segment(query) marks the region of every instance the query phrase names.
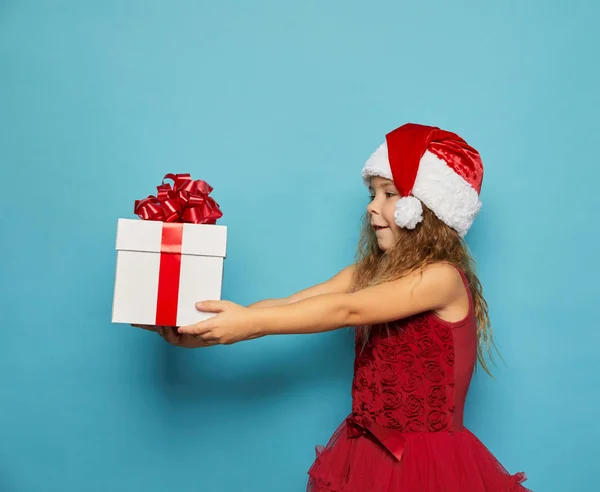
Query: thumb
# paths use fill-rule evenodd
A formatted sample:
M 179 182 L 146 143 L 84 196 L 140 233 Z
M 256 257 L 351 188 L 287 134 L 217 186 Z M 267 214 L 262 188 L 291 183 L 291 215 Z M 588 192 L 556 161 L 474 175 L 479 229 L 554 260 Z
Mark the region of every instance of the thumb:
M 223 311 L 228 308 L 230 303 L 226 301 L 209 300 L 209 301 L 196 302 L 196 309 L 203 312 L 219 313 Z

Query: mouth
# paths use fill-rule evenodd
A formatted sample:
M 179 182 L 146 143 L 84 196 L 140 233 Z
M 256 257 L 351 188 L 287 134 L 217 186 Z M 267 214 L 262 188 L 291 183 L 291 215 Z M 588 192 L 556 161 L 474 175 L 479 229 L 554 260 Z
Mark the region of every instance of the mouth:
M 388 226 L 382 226 L 376 225 L 372 225 L 373 229 L 377 232 L 378 231 L 383 230 L 388 228 Z

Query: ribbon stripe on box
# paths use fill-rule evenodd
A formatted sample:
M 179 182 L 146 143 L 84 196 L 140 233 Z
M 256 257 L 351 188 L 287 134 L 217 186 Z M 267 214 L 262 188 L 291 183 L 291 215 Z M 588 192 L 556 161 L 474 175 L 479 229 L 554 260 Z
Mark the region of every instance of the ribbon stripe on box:
M 162 232 L 157 300 L 156 318 L 155 325 L 160 326 L 176 326 L 177 322 L 177 314 L 179 287 L 181 264 L 181 253 L 183 230 L 183 223 L 163 223 L 162 228 Z
M 221 218 L 223 214 L 215 200 L 209 196 L 213 188 L 202 180 L 192 180 L 190 174 L 167 174 L 163 179 L 162 185 L 157 186 L 157 196 L 150 195 L 145 199 L 135 201 L 134 213 L 144 220 L 163 221 L 160 251 L 160 260 L 155 325 L 160 326 L 176 326 L 181 266 L 181 254 L 184 223 L 203 224 L 215 224 L 217 219 Z M 164 183 L 166 179 L 171 179 L 174 184 Z

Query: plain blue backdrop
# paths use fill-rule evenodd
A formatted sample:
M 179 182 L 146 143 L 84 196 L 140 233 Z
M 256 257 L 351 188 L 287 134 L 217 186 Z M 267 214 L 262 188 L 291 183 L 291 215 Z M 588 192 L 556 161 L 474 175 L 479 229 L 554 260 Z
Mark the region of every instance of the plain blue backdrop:
M 495 381 L 478 372 L 468 400 L 466 423 L 513 474 L 524 469 L 535 492 L 598 491 L 599 387 L 597 287 L 599 108 L 599 3 L 588 1 L 421 2 L 283 1 L 1 0 L 0 5 L 0 163 L 2 167 L 0 328 L 0 492 L 85 492 L 303 491 L 316 444 L 323 443 L 349 411 L 353 339 L 349 329 L 318 335 L 267 338 L 232 346 L 190 351 L 169 346 L 155 334 L 110 323 L 117 217 L 133 217 L 133 201 L 152 193 L 166 172 L 188 172 L 211 183 L 230 232 L 222 296 L 244 305 L 266 297 L 283 296 L 323 280 L 353 261 L 360 216 L 368 199 L 359 176 L 361 165 L 382 141 L 386 132 L 407 121 L 438 125 L 461 134 L 481 151 L 486 167 L 482 212 L 468 237 L 491 310 L 496 339 L 505 361 L 494 368 Z

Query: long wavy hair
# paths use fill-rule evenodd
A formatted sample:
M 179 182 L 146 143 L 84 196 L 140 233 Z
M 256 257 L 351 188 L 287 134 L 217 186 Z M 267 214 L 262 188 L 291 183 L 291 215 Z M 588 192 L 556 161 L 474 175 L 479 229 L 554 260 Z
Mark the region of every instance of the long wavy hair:
M 477 324 L 477 336 L 478 340 L 477 359 L 485 371 L 491 375 L 486 362 L 486 354 L 492 361 L 492 348 L 496 349 L 493 339 L 487 303 L 483 295 L 482 286 L 475 272 L 475 263 L 465 242 L 456 231 L 445 224 L 428 208 L 423 203 L 423 221 L 413 230 L 400 228 L 398 238 L 394 246 L 385 252 L 379 248 L 376 236 L 371 226 L 369 212 L 363 218 L 352 288 L 355 291 L 370 286 L 398 279 L 433 263 L 446 262 L 454 265 L 465 273 L 472 296 Z M 372 326 L 359 327 L 364 343 L 369 339 Z

